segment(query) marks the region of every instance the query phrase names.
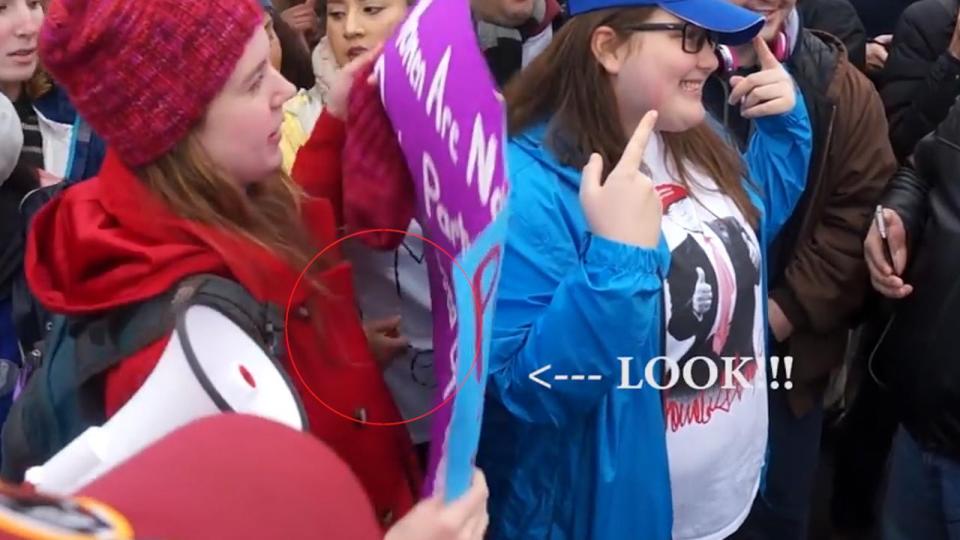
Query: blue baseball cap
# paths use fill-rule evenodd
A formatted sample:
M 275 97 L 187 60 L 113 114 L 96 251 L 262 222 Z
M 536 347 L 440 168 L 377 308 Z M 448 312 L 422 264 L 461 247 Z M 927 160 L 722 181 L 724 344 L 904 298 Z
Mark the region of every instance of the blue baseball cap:
M 650 6 L 659 7 L 683 20 L 718 34 L 719 41 L 724 44 L 735 45 L 746 43 L 758 34 L 765 24 L 765 20 L 761 15 L 733 4 L 728 0 L 568 0 L 569 15 L 574 16 L 601 9 Z

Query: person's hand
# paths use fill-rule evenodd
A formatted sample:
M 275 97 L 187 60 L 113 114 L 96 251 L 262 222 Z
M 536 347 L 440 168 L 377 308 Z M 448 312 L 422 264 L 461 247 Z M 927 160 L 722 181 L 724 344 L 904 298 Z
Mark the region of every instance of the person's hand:
M 389 364 L 409 347 L 409 339 L 399 334 L 399 326 L 402 318 L 398 315 L 387 319 L 364 322 L 363 326 L 370 349 L 381 369 L 385 369 Z
M 882 239 L 875 220 L 872 224 L 864 243 L 864 256 L 870 275 L 871 282 L 875 290 L 889 298 L 898 299 L 906 297 L 913 291 L 913 287 L 905 283 L 901 277 L 908 260 L 905 227 L 901 218 L 894 210 L 884 208 L 883 213 L 887 234 L 887 239 L 893 258 L 894 268 L 888 263 Z
M 768 318 L 770 327 L 777 342 L 782 342 L 789 338 L 793 331 L 793 326 L 787 318 L 778 304 L 772 299 L 768 299 Z
M 315 10 L 316 0 L 305 0 L 304 3 L 290 7 L 281 13 L 281 17 L 285 23 L 302 36 L 314 35 L 319 32 L 321 21 Z
M 893 36 L 889 34 L 874 37 L 866 46 L 866 68 L 867 72 L 873 74 L 878 73 L 884 69 L 888 56 L 888 48 L 892 42 Z
M 753 39 L 753 44 L 761 70 L 746 77 L 734 76 L 730 79 L 732 90 L 729 100 L 730 105 L 740 104 L 742 118 L 755 118 L 782 114 L 792 110 L 796 102 L 796 95 L 794 81 L 763 39 L 758 36 Z
M 441 496 L 432 497 L 419 503 L 387 532 L 384 540 L 483 540 L 489 521 L 487 510 L 487 501 L 489 494 L 484 474 L 476 468 L 471 488 L 459 499 L 444 507 Z
M 38 169 L 37 174 L 39 183 L 41 187 L 47 187 L 55 185 L 63 181 L 63 179 L 43 169 Z
M 580 200 L 590 230 L 595 234 L 610 240 L 630 245 L 648 248 L 656 247 L 659 241 L 662 210 L 660 200 L 649 177 L 639 171 L 647 144 L 655 126 L 658 116 L 656 111 L 650 111 L 643 117 L 626 146 L 620 160 L 604 181 L 602 177 L 603 171 L 603 159 L 597 154 L 593 154 L 581 173 Z
M 347 112 L 347 104 L 350 92 L 357 74 L 375 61 L 382 50 L 382 45 L 379 45 L 357 57 L 340 69 L 330 86 L 325 105 L 326 110 L 333 116 L 341 120 L 346 120 Z
M 960 17 L 958 17 L 955 22 L 955 25 L 951 40 L 949 44 L 948 49 L 949 53 L 956 59 L 960 59 Z
M 693 311 L 698 320 L 701 320 L 704 314 L 709 311 L 712 305 L 713 295 L 713 290 L 711 285 L 707 283 L 703 268 L 698 266 L 696 270 L 698 278 L 694 288 L 693 299 Z

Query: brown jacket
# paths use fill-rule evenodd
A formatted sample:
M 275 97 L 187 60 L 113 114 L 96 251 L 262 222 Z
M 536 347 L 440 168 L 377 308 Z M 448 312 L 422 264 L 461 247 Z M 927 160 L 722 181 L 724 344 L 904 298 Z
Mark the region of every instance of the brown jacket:
M 872 83 L 848 61 L 841 42 L 829 34 L 804 30 L 787 65 L 802 91 L 811 117 L 814 141 L 807 186 L 796 210 L 777 241 L 780 257 L 771 274 L 770 296 L 781 308 L 794 327 L 793 335 L 774 349 L 775 354 L 792 356 L 794 389 L 790 396 L 791 407 L 798 416 L 804 414 L 822 395 L 831 371 L 843 362 L 849 332 L 863 304 L 869 285 L 862 249 L 862 243 L 881 192 L 896 170 L 896 160 L 887 136 L 888 130 L 883 105 Z

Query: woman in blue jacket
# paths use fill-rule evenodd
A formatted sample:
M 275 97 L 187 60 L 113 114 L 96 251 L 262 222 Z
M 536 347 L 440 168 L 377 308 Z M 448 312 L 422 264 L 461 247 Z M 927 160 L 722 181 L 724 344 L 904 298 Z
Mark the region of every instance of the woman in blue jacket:
M 732 80 L 731 104 L 739 101 L 744 115 L 759 119 L 746 156 L 742 158 L 706 117 L 701 101 L 702 82 L 717 68 L 716 43 L 742 44 L 757 35 L 763 19 L 722 0 L 569 0 L 570 19 L 548 47 L 505 91 L 512 138 L 507 152 L 511 183 L 511 216 L 495 318 L 487 405 L 478 463 L 488 474 L 491 492 L 491 538 L 552 539 L 721 539 L 733 534 L 748 514 L 759 483 L 766 440 L 766 248 L 791 212 L 803 189 L 810 150 L 809 119 L 792 81 L 761 40 L 753 40 L 764 69 L 751 77 Z

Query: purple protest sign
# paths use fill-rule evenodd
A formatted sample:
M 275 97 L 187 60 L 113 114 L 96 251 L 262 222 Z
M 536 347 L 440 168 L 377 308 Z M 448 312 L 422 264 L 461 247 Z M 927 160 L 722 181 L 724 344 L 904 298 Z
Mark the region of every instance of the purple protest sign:
M 427 256 L 433 319 L 434 364 L 440 392 L 437 403 L 452 399 L 433 415 L 430 467 L 426 487 L 428 494 L 442 488 L 447 500 L 455 499 L 468 488 L 479 435 L 486 378 L 486 361 L 506 223 L 505 111 L 476 39 L 467 0 L 419 0 L 384 50 L 376 68 L 381 84 L 381 95 L 399 139 L 416 185 L 419 220 L 425 236 L 445 252 L 429 246 Z

